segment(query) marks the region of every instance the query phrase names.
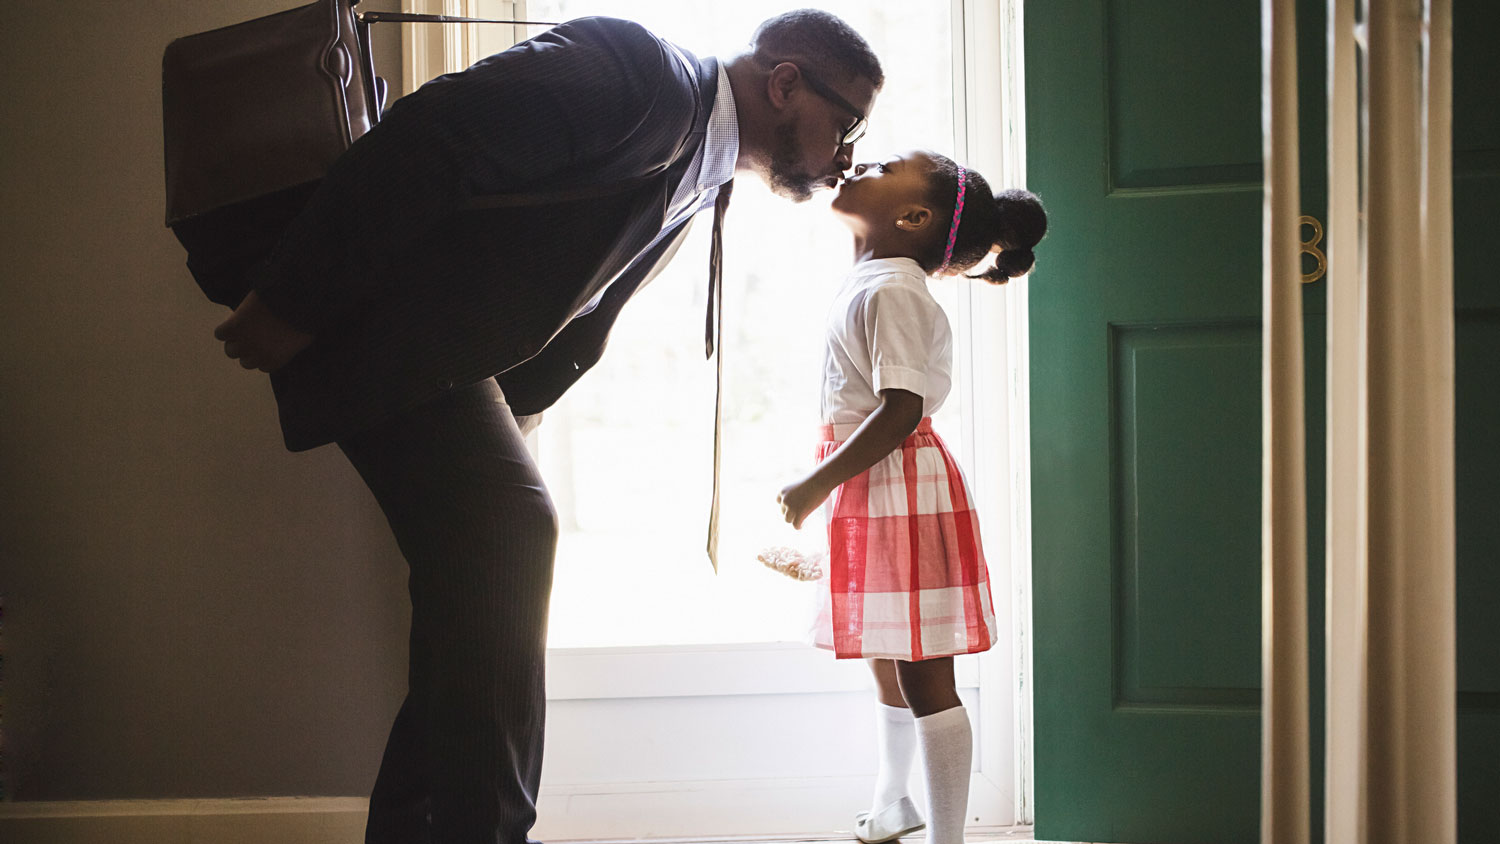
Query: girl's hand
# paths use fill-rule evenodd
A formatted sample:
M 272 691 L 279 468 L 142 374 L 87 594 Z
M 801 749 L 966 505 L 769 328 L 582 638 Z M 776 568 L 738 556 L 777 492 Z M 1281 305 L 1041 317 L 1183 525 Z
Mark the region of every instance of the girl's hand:
M 778 495 L 777 501 L 781 506 L 785 520 L 799 530 L 804 520 L 823 503 L 831 491 L 818 486 L 809 479 L 804 479 L 783 488 Z

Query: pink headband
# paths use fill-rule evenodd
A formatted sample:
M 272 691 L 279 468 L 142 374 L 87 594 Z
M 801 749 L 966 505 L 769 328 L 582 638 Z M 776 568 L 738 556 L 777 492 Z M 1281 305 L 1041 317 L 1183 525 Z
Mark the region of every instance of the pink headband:
M 963 209 L 966 189 L 966 170 L 963 165 L 958 165 L 958 183 L 956 203 L 945 250 L 943 261 L 937 272 L 940 276 L 950 264 Z

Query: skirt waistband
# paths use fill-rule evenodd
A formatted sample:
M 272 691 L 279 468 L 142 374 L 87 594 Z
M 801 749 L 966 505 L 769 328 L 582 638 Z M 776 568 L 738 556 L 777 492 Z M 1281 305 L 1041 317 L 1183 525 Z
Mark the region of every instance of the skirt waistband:
M 829 423 L 821 426 L 820 435 L 824 441 L 833 442 L 842 442 L 848 439 L 863 424 L 863 420 L 855 422 Z M 933 431 L 930 417 L 923 417 L 912 434 L 931 434 Z

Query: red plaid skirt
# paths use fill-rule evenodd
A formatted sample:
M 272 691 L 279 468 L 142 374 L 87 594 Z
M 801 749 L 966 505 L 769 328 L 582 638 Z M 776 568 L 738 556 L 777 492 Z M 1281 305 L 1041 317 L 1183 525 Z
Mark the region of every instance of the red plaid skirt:
M 908 661 L 986 651 L 993 645 L 996 629 L 987 571 L 980 542 L 978 519 L 961 472 L 949 450 L 925 418 L 899 448 L 834 491 L 827 504 L 829 551 L 826 567 L 829 590 L 823 594 L 812 637 L 816 646 L 833 650 L 837 658 L 887 658 Z M 817 459 L 824 460 L 858 427 L 858 422 L 825 427 Z

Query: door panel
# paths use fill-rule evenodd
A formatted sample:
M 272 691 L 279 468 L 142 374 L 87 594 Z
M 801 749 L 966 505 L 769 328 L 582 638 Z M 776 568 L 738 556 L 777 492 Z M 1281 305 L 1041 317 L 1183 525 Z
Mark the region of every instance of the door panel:
M 1246 115 L 1241 105 L 1259 100 L 1259 75 L 1243 71 L 1259 67 L 1259 39 L 1223 38 L 1220 34 L 1258 32 L 1260 11 L 1254 2 L 1180 4 L 1131 0 L 1107 0 L 1103 11 L 1107 56 L 1105 83 L 1108 98 L 1111 183 L 1114 188 L 1183 188 L 1234 184 L 1258 189 L 1261 179 L 1261 154 L 1257 112 Z
M 1119 508 L 1115 516 L 1117 652 L 1116 708 L 1256 706 L 1259 698 L 1258 639 L 1259 609 L 1243 596 L 1258 594 L 1259 520 L 1242 506 L 1245 495 L 1260 488 L 1259 395 L 1253 390 L 1224 391 L 1225 382 L 1258 386 L 1260 379 L 1259 324 L 1244 322 L 1113 327 L 1115 484 L 1111 496 Z M 1218 401 L 1191 401 L 1193 396 L 1219 396 Z

